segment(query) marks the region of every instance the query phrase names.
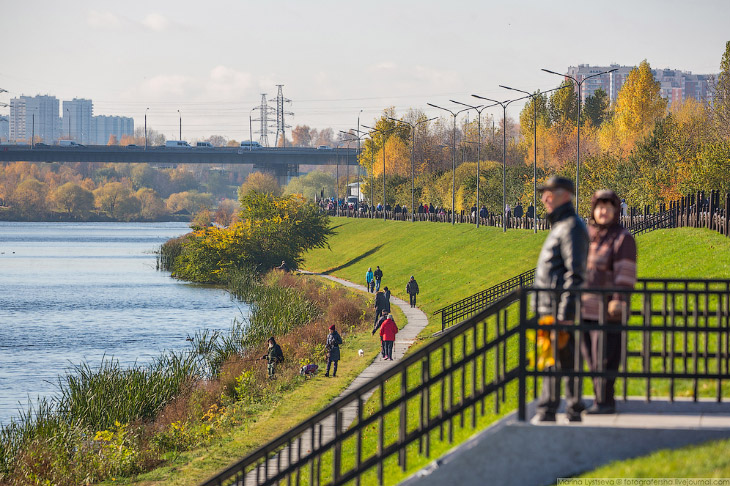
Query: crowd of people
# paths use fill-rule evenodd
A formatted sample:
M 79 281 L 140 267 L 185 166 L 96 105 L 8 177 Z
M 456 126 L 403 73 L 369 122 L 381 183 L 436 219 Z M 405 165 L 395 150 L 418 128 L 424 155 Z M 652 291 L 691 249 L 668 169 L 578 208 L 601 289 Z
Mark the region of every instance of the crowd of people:
M 575 211 L 573 204 L 575 189 L 572 180 L 553 176 L 541 188 L 541 199 L 545 206 L 552 228 L 542 247 L 535 273 L 534 287 L 564 290 L 556 300 L 552 292 L 538 292 L 535 304 L 540 324 L 557 324 L 572 325 L 577 321 L 590 328 L 581 335 L 580 349 L 576 349 L 574 333 L 559 331 L 556 339 L 552 332 L 538 331 L 538 344 L 542 340 L 547 349 L 554 342 L 557 346 L 557 360 L 548 359 L 545 370 L 573 371 L 576 352 L 582 354 L 591 372 L 618 370 L 621 352 L 620 332 L 612 332 L 605 329 L 627 322 L 628 314 L 627 293 L 598 294 L 594 293 L 581 293 L 581 315 L 576 315 L 576 294 L 569 291 L 582 288 L 632 290 L 636 282 L 636 245 L 632 235 L 619 223 L 623 203 L 614 192 L 609 190 L 598 191 L 592 195 L 590 216 L 587 227 Z M 591 414 L 615 414 L 614 378 L 596 377 L 594 381 L 595 400 L 587 411 L 582 400 L 580 378 L 566 378 L 566 418 L 573 423 L 581 421 L 583 412 Z M 537 410 L 537 420 L 544 422 L 555 421 L 560 399 L 561 379 L 545 376 Z

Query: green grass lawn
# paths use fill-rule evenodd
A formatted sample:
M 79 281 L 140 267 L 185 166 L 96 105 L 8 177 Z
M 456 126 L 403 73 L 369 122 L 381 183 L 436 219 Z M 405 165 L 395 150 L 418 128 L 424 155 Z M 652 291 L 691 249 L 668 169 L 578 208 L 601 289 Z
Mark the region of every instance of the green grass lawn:
M 415 275 L 420 287 L 418 306 L 429 315 L 429 325 L 421 335 L 423 341 L 440 328 L 440 317 L 430 316 L 435 310 L 534 267 L 539 251 L 547 232 L 532 233 L 526 230 L 510 230 L 505 234 L 498 228 L 436 223 L 413 223 L 333 218 L 332 225 L 336 233 L 329 240 L 330 248 L 313 250 L 306 255 L 304 266 L 307 270 L 327 273 L 364 285 L 366 268 L 380 265 L 384 273 L 383 285 L 387 285 L 396 296 L 407 299 L 404 289 L 410 275 Z M 365 360 L 358 360 L 355 353 L 358 348 L 364 348 L 367 356 L 373 356 L 379 348 L 377 341 L 364 334 L 348 341 L 339 373 L 342 377 L 335 387 L 325 378 L 317 378 L 288 392 L 283 400 L 274 408 L 262 411 L 256 418 L 212 446 L 185 453 L 169 465 L 138 478 L 135 482 L 141 484 L 194 484 L 308 417 L 328 404 L 365 366 Z M 714 232 L 686 228 L 657 231 L 637 237 L 640 277 L 730 278 L 730 240 Z M 408 472 L 403 473 L 390 461 L 392 473 L 388 483 L 401 479 L 428 461 L 410 447 Z M 479 419 L 477 430 L 481 430 L 516 406 L 516 399 L 509 391 L 500 413 L 489 413 Z M 454 443 L 458 443 L 473 435 L 474 429 L 456 426 Z M 445 443 L 433 447 L 432 458 L 437 457 L 454 445 Z M 399 393 L 397 383 L 389 387 L 388 395 Z M 405 322 L 404 316 L 397 315 L 398 322 Z M 363 484 L 369 484 L 373 478 L 367 477 Z M 351 461 L 352 457 L 343 457 L 343 461 Z
M 419 306 L 428 313 L 534 267 L 546 232 L 535 234 L 528 231 L 510 230 L 506 235 L 497 228 L 476 228 L 464 225 L 418 224 L 333 218 L 333 226 L 337 234 L 330 239 L 330 249 L 320 249 L 307 254 L 305 265 L 310 270 L 330 273 L 355 282 L 363 281 L 368 266 L 380 265 L 384 272 L 383 285 L 389 285 L 396 296 L 405 297 L 405 283 L 411 274 L 415 275 L 420 287 Z M 647 278 L 730 278 L 730 240 L 717 233 L 701 229 L 684 228 L 657 231 L 637 237 L 639 277 Z M 408 473 L 394 472 L 388 484 L 416 470 L 427 461 L 414 452 L 414 457 L 410 459 Z M 424 339 L 440 328 L 439 318 L 431 317 L 430 325 L 422 334 Z M 485 420 L 480 420 L 477 429 L 482 429 L 503 414 L 488 414 Z M 468 428 L 456 432 L 456 443 L 472 434 L 472 430 Z M 448 449 L 449 444 L 436 445 L 433 458 Z M 390 393 L 398 393 L 396 385 Z

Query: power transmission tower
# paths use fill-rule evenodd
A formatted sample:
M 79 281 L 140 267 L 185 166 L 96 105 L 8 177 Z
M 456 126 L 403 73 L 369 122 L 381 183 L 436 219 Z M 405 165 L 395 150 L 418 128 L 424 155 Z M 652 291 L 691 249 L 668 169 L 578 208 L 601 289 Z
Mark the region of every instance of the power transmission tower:
M 260 129 L 256 132 L 260 134 L 260 144 L 265 147 L 269 147 L 268 138 L 269 120 L 269 116 L 274 114 L 273 107 L 268 106 L 266 96 L 267 96 L 264 92 L 261 96 L 261 102 L 259 106 L 254 108 L 254 110 L 259 110 L 260 115 L 260 119 L 255 119 L 251 120 L 260 122 Z
M 285 115 L 294 115 L 294 112 L 284 112 L 284 103 L 291 103 L 291 100 L 283 97 L 283 85 L 277 85 L 278 89 L 276 100 L 276 122 L 277 126 L 276 137 L 276 145 L 278 148 L 281 135 L 282 146 L 285 146 L 286 142 L 286 138 L 285 134 L 286 128 L 291 128 L 291 126 L 285 124 Z

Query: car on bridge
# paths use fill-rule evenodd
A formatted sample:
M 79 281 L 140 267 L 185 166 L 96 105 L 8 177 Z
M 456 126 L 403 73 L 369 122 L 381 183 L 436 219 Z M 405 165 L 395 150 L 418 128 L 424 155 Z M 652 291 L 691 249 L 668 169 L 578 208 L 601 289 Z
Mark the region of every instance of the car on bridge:
M 243 141 L 240 143 L 240 147 L 244 149 L 250 150 L 254 150 L 262 148 L 262 146 L 256 141 Z
M 191 148 L 191 147 L 187 141 L 181 140 L 180 141 L 174 140 L 168 140 L 165 144 L 165 148 Z
M 317 150 L 332 150 L 332 147 L 331 147 L 327 145 L 319 145 L 317 148 Z
M 214 148 L 214 146 L 211 142 L 203 141 L 197 141 L 195 147 L 198 148 Z

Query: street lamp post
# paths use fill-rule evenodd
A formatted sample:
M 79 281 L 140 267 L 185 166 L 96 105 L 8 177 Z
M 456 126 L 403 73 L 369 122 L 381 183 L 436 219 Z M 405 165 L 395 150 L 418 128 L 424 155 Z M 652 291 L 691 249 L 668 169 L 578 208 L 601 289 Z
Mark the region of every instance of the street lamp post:
M 383 154 L 383 220 L 386 220 L 386 213 L 385 208 L 386 204 L 385 193 L 385 173 L 386 161 L 385 144 L 386 142 L 385 135 L 393 131 L 393 129 L 387 130 L 382 130 L 377 128 L 361 125 L 364 127 L 377 132 L 381 133 L 381 138 L 383 142 L 382 148 Z
M 149 107 L 147 107 L 145 111 L 144 120 L 144 126 L 145 146 L 145 150 L 147 150 L 148 145 L 148 141 L 147 122 L 147 113 L 149 109 Z
M 68 118 L 68 139 L 71 140 L 71 124 L 70 111 L 67 107 L 66 111 Z
M 452 225 L 455 224 L 455 217 L 456 213 L 455 206 L 455 177 L 456 155 L 456 119 L 459 114 L 470 109 L 469 107 L 455 112 L 446 108 L 435 105 L 431 103 L 426 103 L 428 105 L 441 110 L 446 111 L 452 115 L 453 119 L 452 154 L 452 206 L 451 210 L 452 212 L 451 219 Z
M 482 141 L 481 132 L 481 114 L 483 110 L 497 105 L 495 104 L 484 106 L 480 105 L 474 106 L 454 100 L 450 100 L 451 102 L 465 106 L 471 109 L 475 109 L 478 114 L 478 141 L 477 148 L 478 152 L 477 157 L 477 169 L 476 192 L 476 205 L 477 209 L 476 226 L 478 228 L 480 223 L 479 208 L 479 191 L 480 179 L 481 139 Z
M 506 119 L 506 108 L 513 102 L 527 98 L 525 97 L 509 100 L 502 102 L 477 95 L 473 94 L 472 96 L 476 98 L 492 102 L 499 105 L 503 108 L 503 197 L 502 212 L 503 216 L 502 221 L 503 232 L 506 232 L 507 215 L 506 206 L 506 132 L 507 128 Z
M 579 81 L 575 78 L 566 74 L 562 74 L 543 68 L 542 71 L 567 78 L 573 81 L 576 85 L 578 89 L 578 104 L 577 127 L 577 148 L 576 171 L 575 194 L 575 200 L 576 214 L 579 214 L 579 185 L 580 163 L 580 136 L 581 114 L 582 100 L 581 93 L 582 83 L 591 78 L 617 71 L 618 68 L 614 68 L 603 72 L 593 74 L 584 78 Z
M 386 117 L 395 122 L 407 124 L 411 128 L 412 134 L 411 140 L 412 144 L 411 151 L 411 190 L 412 194 L 411 217 L 411 222 L 415 221 L 415 208 L 414 185 L 415 176 L 414 175 L 414 159 L 415 151 L 416 133 L 416 129 L 420 124 L 435 120 L 437 117 L 421 120 L 413 124 L 409 122 L 402 120 L 394 119 L 396 118 Z
M 181 113 L 179 109 L 177 111 L 179 115 L 179 140 L 182 141 L 181 129 L 182 125 L 181 118 Z
M 533 190 L 533 221 L 534 233 L 537 233 L 536 217 L 537 215 L 537 203 L 536 205 L 537 197 L 537 186 L 536 182 L 537 178 L 537 118 L 537 104 L 536 97 L 553 91 L 563 89 L 565 86 L 549 90 L 543 92 L 531 93 L 520 89 L 509 87 L 501 84 L 500 87 L 510 90 L 519 92 L 527 95 L 531 98 L 533 105 L 533 118 L 534 140 L 534 164 L 533 169 L 534 173 Z

